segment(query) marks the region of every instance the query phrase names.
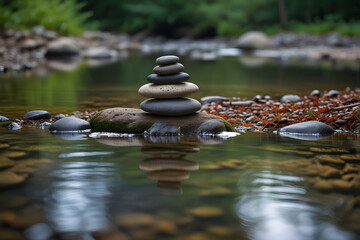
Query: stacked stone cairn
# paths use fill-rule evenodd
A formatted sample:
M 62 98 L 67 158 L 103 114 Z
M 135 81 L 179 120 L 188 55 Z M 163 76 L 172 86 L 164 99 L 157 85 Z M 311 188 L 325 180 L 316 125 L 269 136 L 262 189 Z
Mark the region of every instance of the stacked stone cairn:
M 156 59 L 157 66 L 153 69 L 155 74 L 148 75 L 147 79 L 150 83 L 144 85 L 138 90 L 139 94 L 145 97 L 151 98 L 144 101 L 139 105 L 141 109 L 149 113 L 157 115 L 170 116 L 182 116 L 191 114 L 196 112 L 201 108 L 201 104 L 197 100 L 187 97 L 199 91 L 198 86 L 192 83 L 186 81 L 190 79 L 189 74 L 182 72 L 184 68 L 183 64 L 178 63 L 179 57 L 171 55 L 167 56 L 163 56 Z

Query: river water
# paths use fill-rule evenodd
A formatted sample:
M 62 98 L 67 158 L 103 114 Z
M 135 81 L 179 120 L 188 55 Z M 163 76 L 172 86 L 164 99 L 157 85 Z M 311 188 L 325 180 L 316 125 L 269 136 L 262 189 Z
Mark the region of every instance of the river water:
M 85 239 L 107 240 L 122 239 L 186 239 L 190 240 L 215 239 L 360 239 L 359 163 L 360 141 L 357 135 L 338 133 L 326 139 L 310 141 L 281 137 L 272 133 L 245 133 L 233 138 L 184 136 L 160 138 L 138 136 L 133 138 L 96 139 L 89 137 L 88 133 L 73 135 L 52 135 L 45 129 L 25 127 L 17 132 L 0 128 L 0 157 L 16 162 L 14 167 L 0 169 L 0 182 L 16 175 L 19 184 L 0 189 L 0 239 Z M 0 75 L 0 114 L 12 118 L 20 118 L 27 110 L 44 109 L 53 114 L 113 107 L 137 107 L 142 100 L 136 93 L 154 66 L 154 57 L 131 57 L 121 61 L 102 66 L 96 66 L 92 63 L 81 63 L 76 67 L 60 65 L 64 71 L 55 71 L 48 68 L 39 68 L 31 73 Z M 227 57 L 213 62 L 195 62 L 184 58 L 185 71 L 191 75 L 191 81 L 199 85 L 201 91 L 193 97 L 198 98 L 209 95 L 231 96 L 251 99 L 256 93 L 278 97 L 287 93 L 308 94 L 314 89 L 341 89 L 359 87 L 358 65 L 325 61 L 320 63 L 306 62 L 281 62 L 250 58 Z M 51 67 L 59 67 L 59 63 L 52 63 Z

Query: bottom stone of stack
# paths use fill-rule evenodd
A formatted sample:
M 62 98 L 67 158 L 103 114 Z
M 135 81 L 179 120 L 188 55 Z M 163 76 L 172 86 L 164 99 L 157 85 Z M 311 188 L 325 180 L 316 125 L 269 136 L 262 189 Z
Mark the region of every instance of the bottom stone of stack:
M 201 105 L 197 100 L 190 98 L 173 98 L 169 99 L 148 99 L 144 101 L 140 104 L 140 108 L 145 111 L 149 113 L 166 116 L 182 116 L 194 113 L 199 110 L 200 110 L 201 106 Z

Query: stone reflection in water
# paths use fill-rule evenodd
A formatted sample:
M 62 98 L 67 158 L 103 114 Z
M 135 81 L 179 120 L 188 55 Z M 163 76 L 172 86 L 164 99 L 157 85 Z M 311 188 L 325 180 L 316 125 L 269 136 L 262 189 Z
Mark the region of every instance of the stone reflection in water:
M 145 159 L 140 162 L 139 167 L 141 169 L 147 171 L 147 177 L 157 181 L 157 189 L 161 192 L 167 194 L 182 194 L 181 182 L 190 178 L 190 171 L 198 170 L 199 166 L 198 162 L 185 159 L 187 155 L 196 153 L 200 151 L 200 143 L 192 138 L 179 140 L 181 139 L 174 139 L 174 137 L 151 137 L 151 143 L 147 143 L 141 148 L 142 153 L 151 156 Z

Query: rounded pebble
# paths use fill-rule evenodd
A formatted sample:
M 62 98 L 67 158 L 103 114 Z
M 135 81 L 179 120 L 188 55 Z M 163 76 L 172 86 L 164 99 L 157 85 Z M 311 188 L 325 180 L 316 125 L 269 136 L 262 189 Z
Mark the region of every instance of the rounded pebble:
M 189 96 L 195 93 L 199 90 L 198 86 L 192 83 L 188 82 L 183 82 L 185 83 L 170 84 L 164 85 L 158 85 L 151 83 L 143 85 L 138 91 L 141 96 L 152 98 L 177 98 Z
M 42 110 L 35 110 L 33 111 L 27 112 L 23 117 L 23 119 L 30 120 L 49 119 L 51 118 L 51 117 L 50 113 L 46 111 Z
M 154 67 L 153 72 L 160 75 L 169 75 L 178 73 L 183 71 L 184 70 L 184 66 L 182 64 L 178 63 L 170 65 L 158 66 Z
M 200 109 L 201 108 L 201 104 L 196 100 L 191 98 L 175 98 L 171 99 L 149 99 L 144 101 L 140 104 L 140 108 L 145 111 L 154 114 L 168 116 L 179 116 L 186 115 L 194 113 Z
M 165 65 L 174 64 L 178 62 L 180 60 L 178 56 L 172 55 L 165 55 L 167 56 L 162 56 L 156 59 L 156 64 L 161 65 Z
M 184 72 L 180 72 L 175 74 L 170 75 L 166 75 L 150 74 L 147 78 L 147 79 L 150 83 L 159 84 L 171 84 L 178 83 L 186 81 L 190 79 L 190 75 Z

